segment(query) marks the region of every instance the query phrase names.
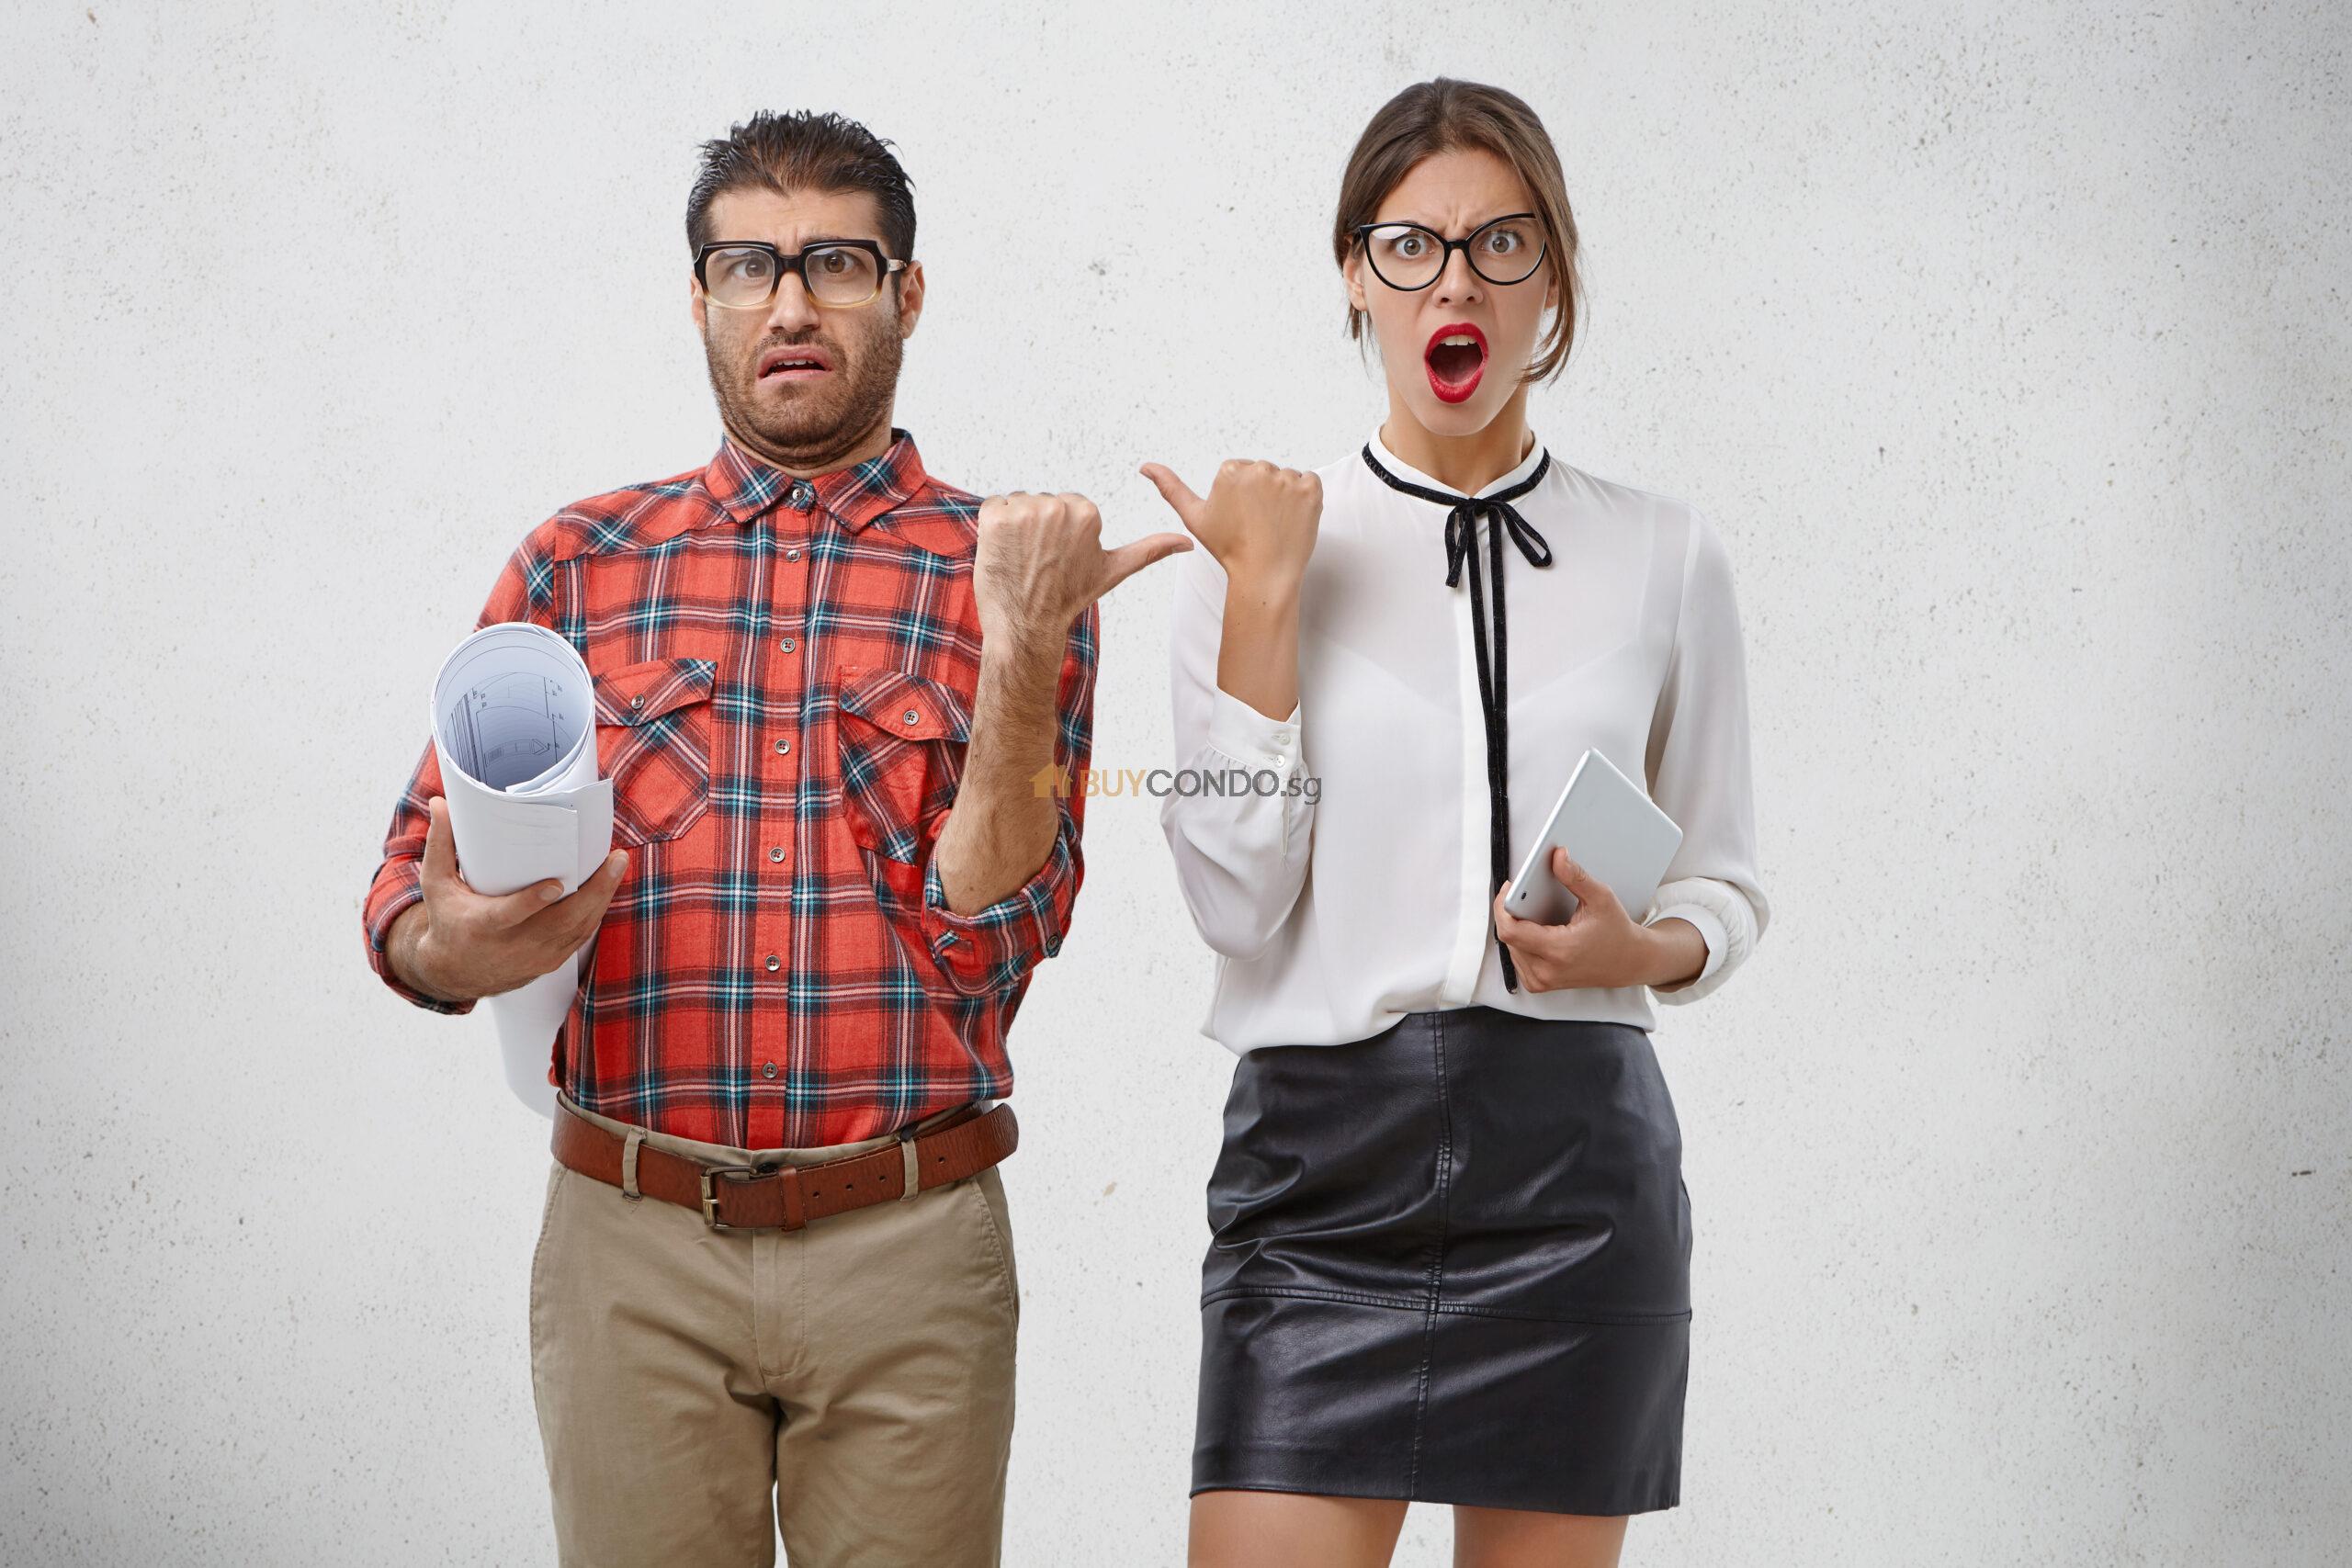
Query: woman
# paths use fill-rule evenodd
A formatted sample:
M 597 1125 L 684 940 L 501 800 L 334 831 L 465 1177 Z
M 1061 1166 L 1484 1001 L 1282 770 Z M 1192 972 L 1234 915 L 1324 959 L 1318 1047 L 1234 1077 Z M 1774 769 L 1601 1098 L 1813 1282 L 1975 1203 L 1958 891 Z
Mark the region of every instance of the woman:
M 1408 88 L 1374 116 L 1347 165 L 1333 236 L 1355 337 L 1369 321 L 1387 379 L 1388 413 L 1363 448 L 1312 473 L 1228 461 L 1203 500 L 1161 465 L 1143 468 L 1204 547 L 1182 557 L 1171 635 L 1179 775 L 1161 813 L 1193 919 L 1221 960 L 1204 1030 L 1238 1055 L 1210 1199 L 1191 1537 L 1196 1564 L 1385 1563 L 1410 1499 L 1454 1504 L 1457 1562 L 1615 1563 L 1628 1515 L 1676 1506 L 1688 1351 L 1690 1215 L 1676 1113 L 1649 1042 L 1651 990 L 1680 1003 L 1712 993 L 1755 946 L 1769 915 L 1755 864 L 1743 659 L 1725 546 L 1707 518 L 1682 502 L 1593 477 L 1549 452 L 1526 425 L 1527 386 L 1562 367 L 1577 321 L 1577 237 L 1555 148 L 1529 107 L 1501 89 L 1442 79 Z M 1556 852 L 1549 869 L 1580 901 L 1564 926 L 1520 921 L 1501 907 L 1508 875 L 1587 747 L 1640 779 L 1685 835 L 1645 920 Z

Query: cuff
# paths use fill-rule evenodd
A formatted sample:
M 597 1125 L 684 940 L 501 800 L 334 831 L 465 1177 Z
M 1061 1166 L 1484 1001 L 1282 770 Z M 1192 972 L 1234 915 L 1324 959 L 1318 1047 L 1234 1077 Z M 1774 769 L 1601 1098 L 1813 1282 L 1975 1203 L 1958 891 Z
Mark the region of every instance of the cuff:
M 1303 756 L 1298 706 L 1295 705 L 1287 719 L 1272 718 L 1219 687 L 1213 687 L 1207 744 L 1248 768 L 1272 767 L 1281 773 L 1295 770 Z
M 1035 964 L 1059 953 L 1075 889 L 1075 862 L 1070 849 L 1075 829 L 1065 806 L 1052 849 L 1041 866 L 1020 886 L 980 909 L 962 914 L 948 907 L 935 853 L 925 861 L 922 900 L 923 929 L 934 963 L 961 994 L 980 997 L 1017 987 Z
M 1758 927 L 1751 904 L 1736 887 L 1718 878 L 1690 876 L 1671 880 L 1659 887 L 1645 925 L 1670 916 L 1688 919 L 1700 930 L 1709 950 L 1708 960 L 1698 977 L 1670 989 L 1650 988 L 1662 1002 L 1679 1005 L 1695 1001 L 1719 988 L 1745 960 L 1755 945 Z
M 1706 955 L 1702 968 L 1697 976 L 1672 987 L 1658 988 L 1658 994 L 1665 995 L 1707 980 L 1720 968 L 1727 945 L 1727 937 L 1723 922 L 1713 910 L 1694 903 L 1682 903 L 1659 910 L 1644 923 L 1651 927 L 1668 918 L 1684 919 L 1697 929 L 1704 941 Z
M 422 900 L 421 875 L 415 860 L 402 860 L 388 863 L 383 880 L 372 894 L 365 922 L 369 961 L 378 976 L 389 988 L 423 1010 L 458 1017 L 471 1012 L 478 1004 L 473 999 L 456 1004 L 420 991 L 401 981 L 392 966 L 385 945 L 393 923 L 403 911 Z

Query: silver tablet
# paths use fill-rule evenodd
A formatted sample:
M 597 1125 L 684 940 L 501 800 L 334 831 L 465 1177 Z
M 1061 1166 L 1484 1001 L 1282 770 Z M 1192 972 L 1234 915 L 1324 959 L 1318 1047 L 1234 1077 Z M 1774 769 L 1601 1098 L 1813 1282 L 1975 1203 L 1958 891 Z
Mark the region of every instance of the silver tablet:
M 1647 796 L 1647 793 L 1595 750 L 1588 749 L 1573 771 L 1536 841 L 1521 862 L 1504 906 L 1515 917 L 1547 924 L 1566 923 L 1579 901 L 1551 874 L 1549 852 L 1555 844 L 1614 892 L 1633 919 L 1642 921 L 1682 838 L 1682 829 Z

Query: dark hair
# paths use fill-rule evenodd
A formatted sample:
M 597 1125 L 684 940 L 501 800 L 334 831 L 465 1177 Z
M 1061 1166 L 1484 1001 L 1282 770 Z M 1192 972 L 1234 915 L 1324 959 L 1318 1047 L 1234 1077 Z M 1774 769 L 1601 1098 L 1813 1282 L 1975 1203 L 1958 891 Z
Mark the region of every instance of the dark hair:
M 1354 227 L 1375 220 L 1379 205 L 1418 164 L 1438 152 L 1474 148 L 1489 151 L 1512 166 L 1527 187 L 1561 287 L 1559 305 L 1523 379 L 1531 382 L 1557 375 L 1565 365 L 1582 313 L 1583 293 L 1577 269 L 1577 237 L 1557 152 L 1539 118 L 1521 98 L 1499 87 L 1440 76 L 1405 88 L 1381 107 L 1367 124 L 1347 163 L 1333 231 L 1334 256 L 1343 269 L 1355 243 Z M 1365 315 L 1350 304 L 1346 323 L 1351 340 L 1361 340 Z
M 690 252 L 710 241 L 708 211 L 715 199 L 726 190 L 756 186 L 786 195 L 796 189 L 869 192 L 879 208 L 883 246 L 894 258 L 910 258 L 917 221 L 908 177 L 886 141 L 859 123 L 831 112 L 801 110 L 781 115 L 762 109 L 731 129 L 729 136 L 702 143 L 700 169 L 687 202 L 686 225 Z

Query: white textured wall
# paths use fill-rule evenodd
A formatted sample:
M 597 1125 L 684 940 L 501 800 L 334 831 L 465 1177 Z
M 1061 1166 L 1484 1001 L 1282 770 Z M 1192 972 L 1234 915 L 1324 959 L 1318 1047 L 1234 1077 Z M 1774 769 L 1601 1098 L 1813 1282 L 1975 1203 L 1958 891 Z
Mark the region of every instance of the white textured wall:
M 1442 71 L 1510 85 L 1543 112 L 1564 151 L 1594 287 L 1589 339 L 1534 420 L 1571 461 L 1708 506 L 1731 540 L 1748 642 L 1762 860 L 1776 920 L 1751 968 L 1657 1034 L 1685 1128 L 1698 1236 L 1684 1506 L 1634 1525 L 1629 1564 L 2327 1563 L 2352 1551 L 2352 1060 L 2346 1057 L 2347 310 L 2347 23 L 2334 6 L 1393 5 L 1328 20 L 1192 5 L 1148 21 L 975 5 L 687 8 L 403 5 L 362 20 L 266 6 L 27 3 L 0 20 L 0 493 L 7 507 L 0 1097 L 0 1559 L 12 1563 L 510 1564 L 550 1560 L 523 1314 L 545 1132 L 498 1084 L 490 1023 L 409 1010 L 366 971 L 356 917 L 435 670 L 519 535 L 566 500 L 704 461 L 718 433 L 685 307 L 681 214 L 696 142 L 755 107 L 839 107 L 896 141 L 915 178 L 933 291 L 899 410 L 940 473 L 969 487 L 1082 489 L 1125 534 L 1169 524 L 1134 464 L 1159 457 L 1200 481 L 1228 454 L 1319 465 L 1359 443 L 1382 406 L 1344 338 L 1324 235 L 1342 160 L 1367 113 L 1399 85 Z M 1016 1565 L 1180 1561 L 1207 1177 L 1231 1058 L 1193 1031 L 1208 987 L 1148 803 L 1099 803 L 1073 938 L 1038 979 L 1013 1035 L 1025 1145 L 1007 1172 L 1026 1301 L 1007 1560 Z M 1166 761 L 1163 590 L 1135 584 L 1107 613 L 1097 763 Z M 1444 1514 L 1417 1509 L 1397 1561 L 1445 1562 Z

